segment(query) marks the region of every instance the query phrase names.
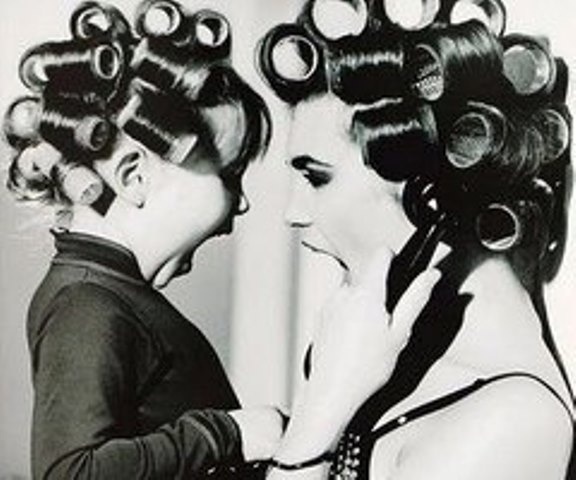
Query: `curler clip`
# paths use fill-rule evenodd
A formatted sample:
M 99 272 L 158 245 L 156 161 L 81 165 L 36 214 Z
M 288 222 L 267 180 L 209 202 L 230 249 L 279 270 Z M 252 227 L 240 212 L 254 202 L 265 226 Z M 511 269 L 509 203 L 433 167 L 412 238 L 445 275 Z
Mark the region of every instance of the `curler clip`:
M 446 142 L 446 156 L 451 165 L 462 170 L 474 167 L 498 152 L 503 148 L 507 132 L 507 123 L 503 114 L 494 107 L 483 104 L 470 102 L 470 111 L 465 113 L 454 122 Z
M 520 203 L 514 206 L 503 203 L 492 203 L 487 207 L 477 216 L 476 223 L 476 232 L 478 239 L 483 246 L 487 249 L 494 252 L 505 252 L 510 250 L 521 243 L 523 238 L 526 219 Z
M 359 35 L 364 31 L 368 24 L 368 7 L 365 0 L 315 0 L 310 11 L 310 21 L 321 36 L 333 41 L 350 35 L 355 36 Z
M 504 48 L 503 63 L 504 73 L 518 94 L 528 96 L 552 90 L 556 79 L 556 65 L 545 42 L 532 37 L 521 35 L 512 35 L 504 38 L 503 42 Z
M 383 2 L 386 15 L 390 21 L 405 30 L 411 31 L 424 29 L 433 23 L 440 10 L 440 0 L 382 0 Z
M 501 0 L 457 0 L 453 5 L 449 13 L 449 21 L 453 24 L 458 24 L 466 22 L 470 20 L 476 20 L 480 21 L 489 28 L 492 33 L 497 36 L 501 36 L 504 32 L 506 27 L 506 10 Z
M 189 157 L 192 152 L 196 146 L 198 142 L 198 136 L 194 134 L 181 136 L 174 142 L 170 150 L 167 155 L 167 160 L 175 164 L 180 165 L 184 163 Z

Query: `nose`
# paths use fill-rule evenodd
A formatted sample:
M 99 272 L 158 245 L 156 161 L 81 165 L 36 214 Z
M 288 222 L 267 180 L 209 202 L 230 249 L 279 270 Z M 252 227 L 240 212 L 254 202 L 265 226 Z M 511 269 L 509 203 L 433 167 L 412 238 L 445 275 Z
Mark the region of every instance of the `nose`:
M 302 180 L 298 178 L 294 178 L 292 183 L 284 216 L 285 223 L 292 228 L 304 228 L 312 225 L 312 219 L 310 215 L 308 205 L 309 201 L 308 194 Z
M 241 192 L 239 196 L 237 205 L 235 211 L 235 215 L 238 216 L 242 215 L 248 212 L 250 208 L 250 204 L 247 197 L 244 192 Z

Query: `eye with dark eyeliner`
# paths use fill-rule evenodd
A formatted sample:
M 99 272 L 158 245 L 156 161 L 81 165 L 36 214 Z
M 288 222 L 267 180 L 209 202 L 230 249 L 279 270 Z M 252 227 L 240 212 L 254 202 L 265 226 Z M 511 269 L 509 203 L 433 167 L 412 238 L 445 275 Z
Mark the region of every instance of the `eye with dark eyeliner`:
M 303 177 L 309 182 L 312 187 L 319 188 L 329 183 L 332 179 L 331 166 L 325 163 L 308 156 L 301 156 L 293 158 L 290 162 L 290 165 L 296 170 L 300 172 Z

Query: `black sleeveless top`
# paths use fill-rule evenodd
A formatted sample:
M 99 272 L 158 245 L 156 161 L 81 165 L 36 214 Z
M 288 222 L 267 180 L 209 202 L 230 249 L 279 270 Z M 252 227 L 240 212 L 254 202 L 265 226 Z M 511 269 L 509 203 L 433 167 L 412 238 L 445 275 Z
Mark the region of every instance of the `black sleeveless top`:
M 555 390 L 548 384 L 537 376 L 524 372 L 511 372 L 487 378 L 479 379 L 471 384 L 418 406 L 388 421 L 384 424 L 374 429 L 373 428 L 378 421 L 376 412 L 365 412 L 363 417 L 355 417 L 355 421 L 350 424 L 339 443 L 330 467 L 328 478 L 334 480 L 365 480 L 369 478 L 370 459 L 375 445 L 378 440 L 389 433 L 413 421 L 449 406 L 459 401 L 486 386 L 503 379 L 514 377 L 523 377 L 531 379 L 541 384 L 559 400 L 570 416 L 572 415 L 569 407 Z

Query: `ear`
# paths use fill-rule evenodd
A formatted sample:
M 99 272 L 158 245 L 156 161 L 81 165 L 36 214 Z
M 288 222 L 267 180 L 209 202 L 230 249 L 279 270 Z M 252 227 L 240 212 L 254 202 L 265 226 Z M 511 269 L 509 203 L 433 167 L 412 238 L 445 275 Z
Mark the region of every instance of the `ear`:
M 117 186 L 117 195 L 129 203 L 139 208 L 144 207 L 148 194 L 148 159 L 145 152 L 139 149 L 132 149 L 125 152 L 115 166 L 114 175 L 115 183 Z

